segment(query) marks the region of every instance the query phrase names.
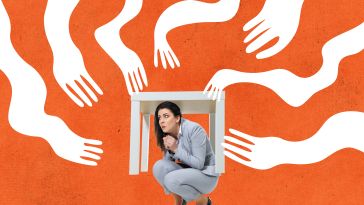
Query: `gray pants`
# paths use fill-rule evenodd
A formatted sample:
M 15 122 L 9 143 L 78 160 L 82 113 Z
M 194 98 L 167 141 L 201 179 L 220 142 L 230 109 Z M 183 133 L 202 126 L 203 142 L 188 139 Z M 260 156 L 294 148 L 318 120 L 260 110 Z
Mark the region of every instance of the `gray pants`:
M 209 193 L 213 191 L 217 184 L 218 177 L 214 176 L 209 176 L 201 172 L 200 170 L 192 168 L 183 168 L 174 162 L 164 159 L 163 159 L 156 162 L 153 167 L 153 174 L 159 184 L 163 187 L 166 194 L 174 193 L 182 197 L 184 200 L 189 201 L 197 199 L 200 195 Z

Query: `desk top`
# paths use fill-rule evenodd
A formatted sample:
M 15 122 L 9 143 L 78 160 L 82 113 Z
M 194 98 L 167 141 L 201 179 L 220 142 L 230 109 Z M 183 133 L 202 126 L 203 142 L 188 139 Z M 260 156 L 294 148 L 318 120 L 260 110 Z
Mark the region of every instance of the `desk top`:
M 162 102 L 167 101 L 171 101 L 177 104 L 180 108 L 182 113 L 187 114 L 199 114 L 216 113 L 216 103 L 224 103 L 225 99 L 225 91 L 222 92 L 220 101 L 216 101 L 209 98 L 203 94 L 203 91 L 185 91 L 181 92 L 142 92 L 138 94 L 131 95 L 131 101 L 140 101 L 140 109 L 141 113 L 146 114 L 154 114 L 156 107 Z

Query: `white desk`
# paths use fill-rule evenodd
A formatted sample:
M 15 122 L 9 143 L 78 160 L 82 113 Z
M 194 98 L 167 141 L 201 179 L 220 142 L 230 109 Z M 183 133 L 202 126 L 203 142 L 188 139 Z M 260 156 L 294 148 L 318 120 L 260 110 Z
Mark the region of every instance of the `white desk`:
M 131 116 L 130 139 L 130 150 L 129 173 L 131 175 L 135 175 L 139 174 L 140 152 L 140 119 L 142 114 L 142 143 L 141 166 L 141 172 L 148 172 L 149 139 L 150 125 L 150 114 L 154 115 L 156 107 L 162 102 L 167 101 L 171 101 L 177 104 L 180 108 L 182 114 L 209 114 L 209 135 L 212 146 L 215 152 L 216 162 L 216 173 L 224 173 L 225 170 L 223 148 L 220 144 L 224 141 L 225 121 L 225 92 L 222 93 L 220 101 L 214 101 L 210 99 L 200 91 L 193 91 L 189 92 L 140 92 L 142 93 L 132 95 L 131 100 Z

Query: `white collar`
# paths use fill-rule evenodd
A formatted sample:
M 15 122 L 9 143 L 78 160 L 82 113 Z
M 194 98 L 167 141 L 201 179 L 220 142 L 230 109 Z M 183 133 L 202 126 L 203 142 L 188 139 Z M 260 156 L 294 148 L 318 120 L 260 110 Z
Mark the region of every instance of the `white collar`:
M 183 122 L 181 117 L 181 122 L 179 127 L 178 138 L 182 135 L 182 122 Z
M 182 128 L 181 130 L 182 125 L 180 123 L 178 135 L 179 138 L 182 134 Z

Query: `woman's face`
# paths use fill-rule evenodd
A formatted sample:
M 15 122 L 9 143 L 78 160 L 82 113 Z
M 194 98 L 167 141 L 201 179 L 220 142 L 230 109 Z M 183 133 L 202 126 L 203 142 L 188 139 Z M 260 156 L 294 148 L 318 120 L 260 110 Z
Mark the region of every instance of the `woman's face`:
M 173 133 L 177 131 L 178 133 L 179 126 L 180 116 L 174 116 L 174 115 L 169 109 L 165 108 L 158 110 L 158 114 L 159 124 L 161 128 L 164 133 Z

